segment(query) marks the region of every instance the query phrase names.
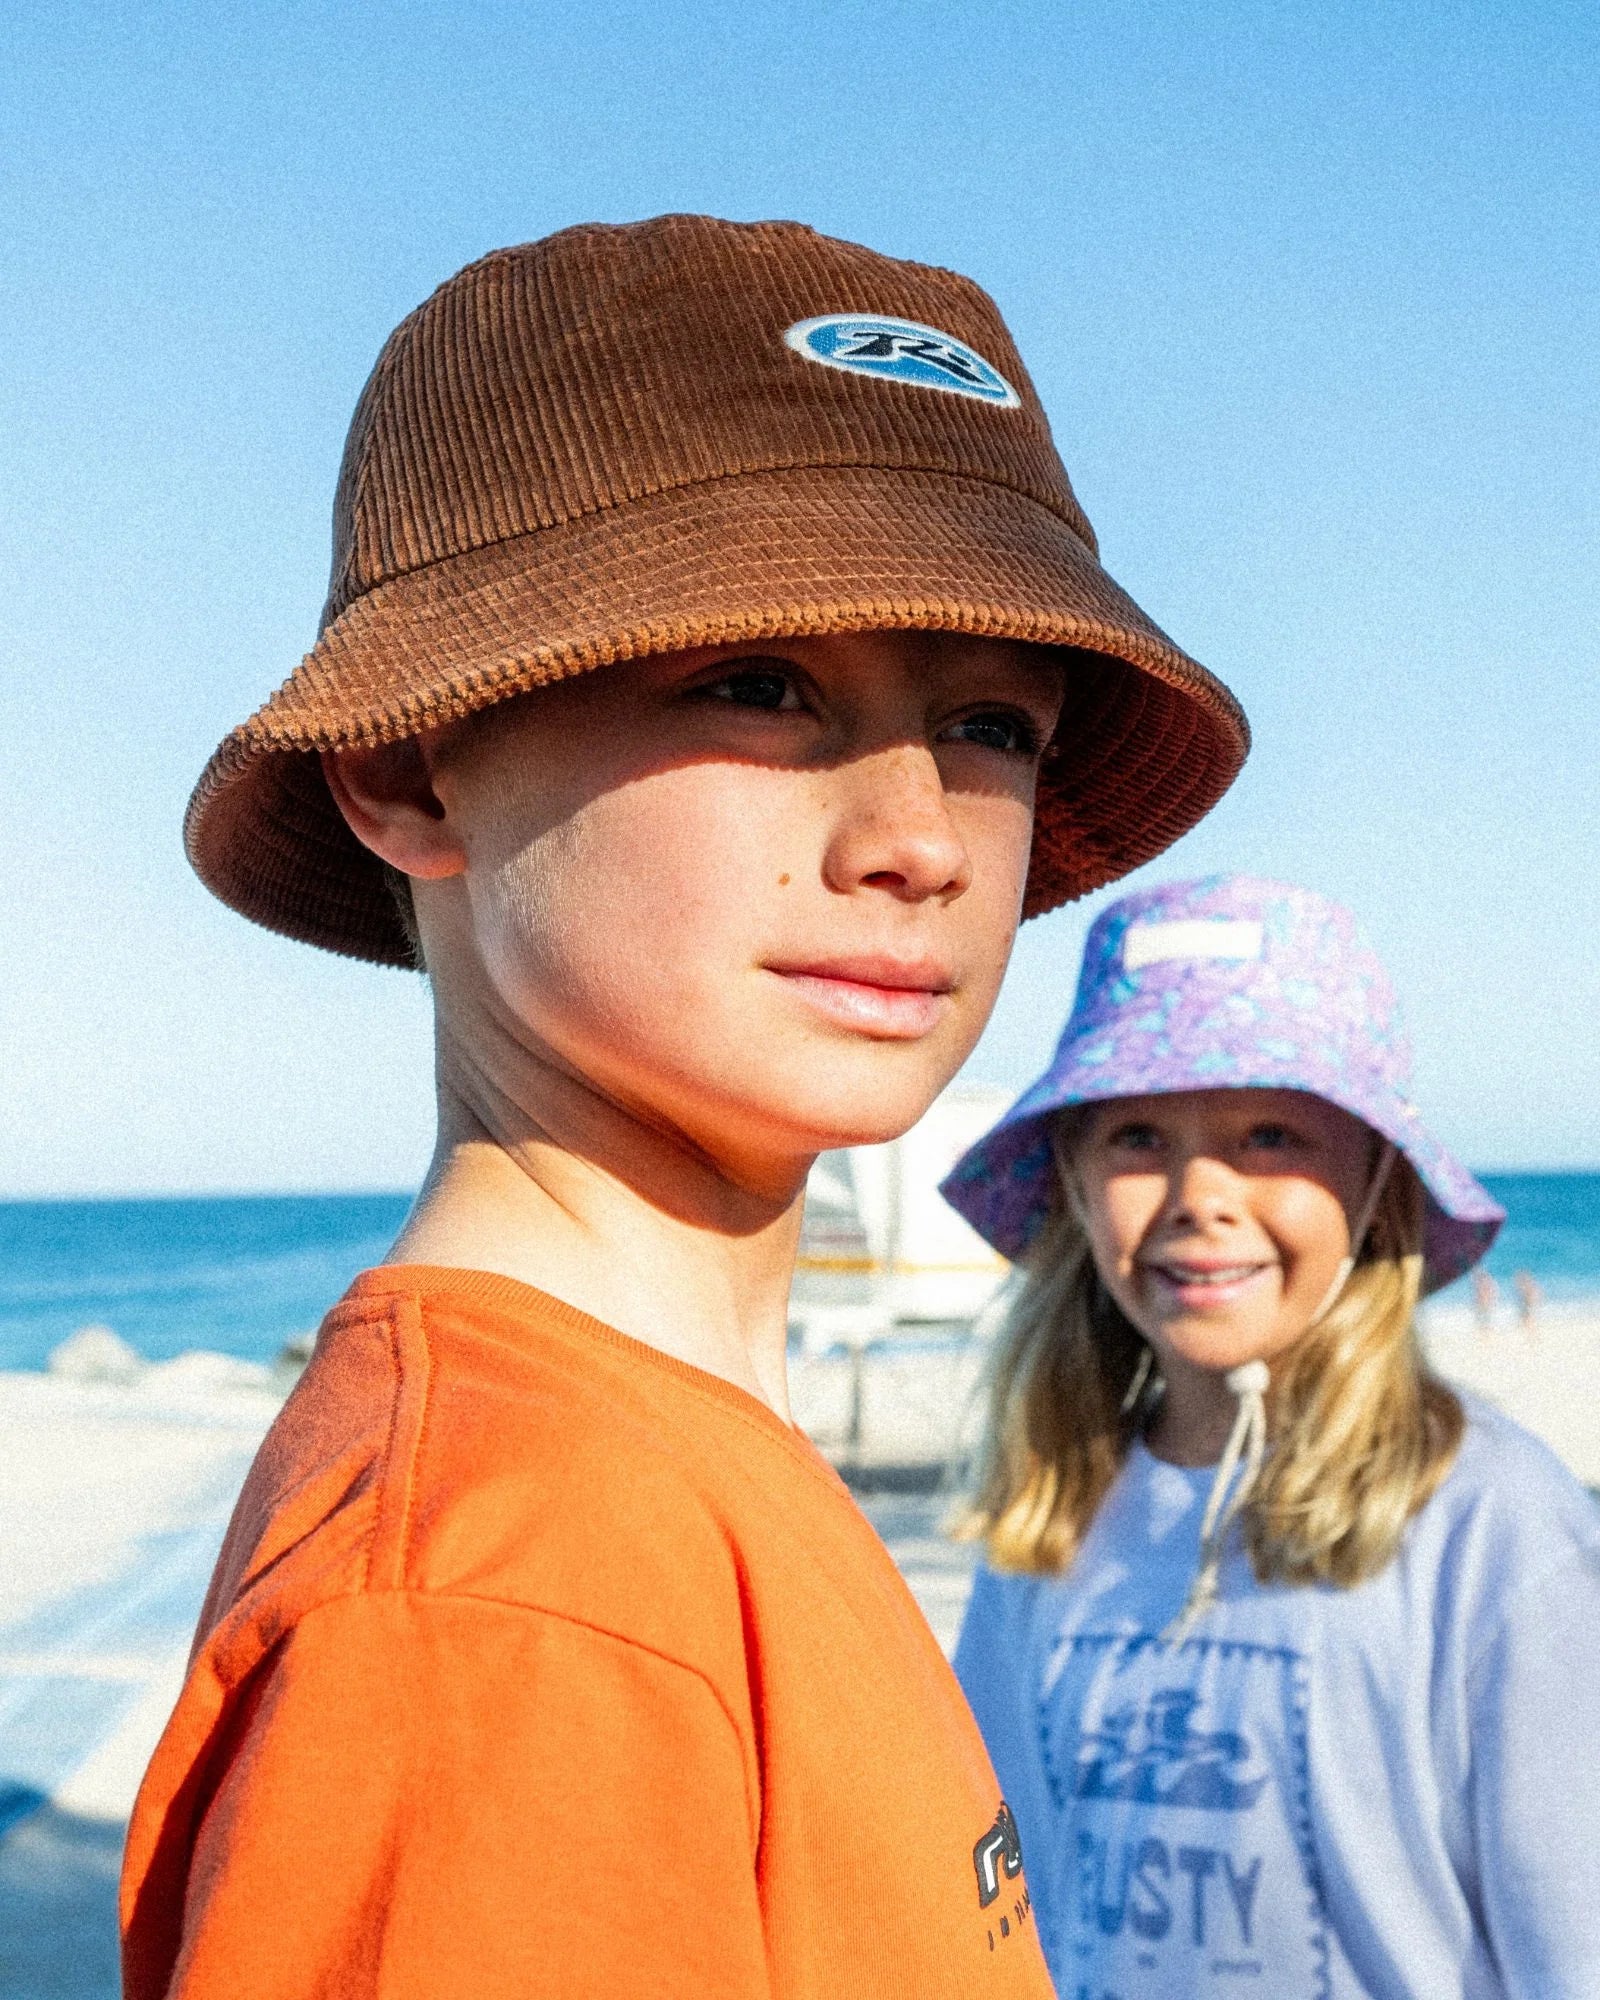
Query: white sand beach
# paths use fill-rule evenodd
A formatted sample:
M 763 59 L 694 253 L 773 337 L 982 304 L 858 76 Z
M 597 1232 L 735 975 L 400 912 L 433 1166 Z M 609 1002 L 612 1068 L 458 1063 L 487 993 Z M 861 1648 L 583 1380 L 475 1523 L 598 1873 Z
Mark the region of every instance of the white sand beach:
M 1435 1310 L 1425 1323 L 1427 1347 L 1434 1364 L 1447 1378 L 1491 1402 L 1543 1439 L 1581 1481 L 1600 1493 L 1600 1317 L 1591 1308 L 1556 1305 L 1542 1308 L 1533 1331 L 1525 1333 L 1508 1318 L 1486 1334 L 1477 1330 L 1466 1310 Z

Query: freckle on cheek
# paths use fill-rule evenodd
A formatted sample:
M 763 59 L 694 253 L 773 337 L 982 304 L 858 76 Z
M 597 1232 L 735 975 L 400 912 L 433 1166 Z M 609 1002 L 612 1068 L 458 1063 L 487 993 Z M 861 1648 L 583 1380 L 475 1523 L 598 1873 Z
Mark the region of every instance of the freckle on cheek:
M 782 873 L 778 879 L 778 886 L 788 886 L 792 877 L 787 873 Z

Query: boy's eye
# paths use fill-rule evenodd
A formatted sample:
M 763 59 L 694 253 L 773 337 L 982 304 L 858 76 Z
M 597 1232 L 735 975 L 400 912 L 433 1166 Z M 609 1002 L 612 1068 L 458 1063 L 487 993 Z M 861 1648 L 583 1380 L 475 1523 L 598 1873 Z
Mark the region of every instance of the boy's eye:
M 712 698 L 740 706 L 772 711 L 796 710 L 802 706 L 793 669 L 783 663 L 762 661 L 741 664 L 734 670 L 704 685 L 704 692 Z
M 959 719 L 943 732 L 947 739 L 973 743 L 985 748 L 1016 755 L 1037 756 L 1041 747 L 1038 729 L 1028 717 L 1012 711 L 999 709 L 981 711 Z

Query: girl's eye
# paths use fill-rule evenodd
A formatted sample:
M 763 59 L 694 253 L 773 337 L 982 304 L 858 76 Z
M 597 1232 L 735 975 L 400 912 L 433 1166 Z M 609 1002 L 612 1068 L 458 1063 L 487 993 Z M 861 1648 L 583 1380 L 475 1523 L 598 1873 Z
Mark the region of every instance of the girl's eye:
M 1111 1146 L 1123 1149 L 1144 1152 L 1157 1150 L 1160 1143 L 1160 1135 L 1153 1125 L 1141 1122 L 1130 1122 L 1112 1130 L 1107 1141 Z
M 1273 1151 L 1290 1150 L 1296 1143 L 1296 1135 L 1286 1125 L 1272 1122 L 1264 1122 L 1252 1127 L 1246 1143 L 1260 1150 Z
M 947 739 L 967 742 L 1005 753 L 1033 757 L 1038 755 L 1041 747 L 1037 728 L 1028 717 L 1006 710 L 976 712 L 955 722 L 944 733 Z
M 781 663 L 745 665 L 705 685 L 704 692 L 712 698 L 738 706 L 771 711 L 794 711 L 802 706 L 794 672 Z

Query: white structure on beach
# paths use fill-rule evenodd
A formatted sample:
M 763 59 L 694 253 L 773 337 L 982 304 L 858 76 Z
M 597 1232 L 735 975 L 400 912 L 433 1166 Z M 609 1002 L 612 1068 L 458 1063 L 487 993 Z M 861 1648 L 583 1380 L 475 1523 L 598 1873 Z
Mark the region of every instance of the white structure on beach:
M 894 1143 L 824 1153 L 810 1176 L 790 1317 L 792 1326 L 806 1350 L 875 1341 L 908 1326 L 972 1322 L 991 1300 L 1009 1268 L 941 1197 L 937 1186 L 963 1152 L 1007 1109 L 1012 1094 L 990 1087 L 957 1084 L 945 1092 L 916 1126 Z

